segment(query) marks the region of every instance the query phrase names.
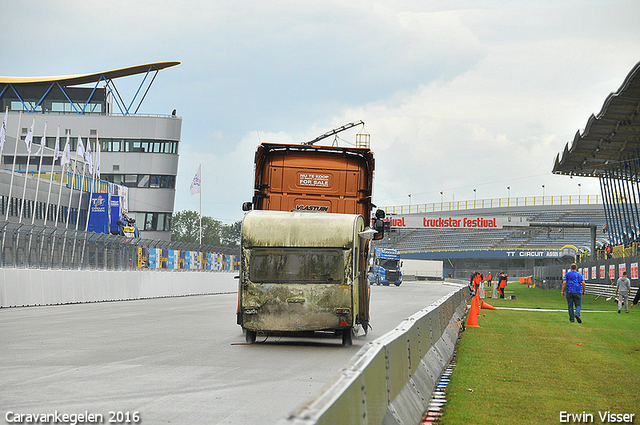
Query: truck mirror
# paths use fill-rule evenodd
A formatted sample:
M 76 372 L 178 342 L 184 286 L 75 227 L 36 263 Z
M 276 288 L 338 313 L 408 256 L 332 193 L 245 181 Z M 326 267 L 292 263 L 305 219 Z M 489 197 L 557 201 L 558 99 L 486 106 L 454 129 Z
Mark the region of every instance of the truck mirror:
M 376 218 L 373 222 L 373 227 L 377 232 L 374 236 L 373 240 L 380 240 L 384 238 L 385 223 L 382 219 Z
M 244 202 L 242 205 L 242 211 L 251 211 L 252 209 L 252 203 L 250 202 Z

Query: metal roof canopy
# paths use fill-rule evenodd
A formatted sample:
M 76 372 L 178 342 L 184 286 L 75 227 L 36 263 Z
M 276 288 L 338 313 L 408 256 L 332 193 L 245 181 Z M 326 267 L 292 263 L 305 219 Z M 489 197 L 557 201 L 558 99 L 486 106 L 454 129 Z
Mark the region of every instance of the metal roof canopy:
M 64 94 L 69 102 L 77 113 L 82 115 L 99 85 L 103 80 L 108 90 L 113 94 L 116 104 L 123 115 L 129 115 L 135 100 L 143 87 L 148 76 L 154 71 L 153 77 L 149 83 L 133 114 L 137 113 L 157 74 L 161 70 L 181 63 L 173 60 L 172 62 L 160 62 L 141 65 L 96 73 L 65 76 L 43 77 L 0 77 L 0 85 L 5 85 L 0 92 L 0 98 L 9 87 L 10 87 L 28 112 L 33 113 L 46 97 L 50 90 L 57 85 Z M 112 79 L 130 76 L 139 74 L 145 75 L 129 105 L 126 106 Z M 77 108 L 74 101 L 69 97 L 64 88 L 84 84 L 95 84 L 93 90 L 81 109 Z M 48 87 L 43 95 L 34 107 L 29 109 L 17 91 L 22 86 L 41 86 Z
M 637 158 L 640 154 L 640 93 L 640 62 L 638 62 L 628 74 L 618 91 L 610 94 L 605 101 L 601 111 L 597 116 L 591 115 L 583 132 L 577 132 L 570 147 L 568 142 L 563 151 L 557 155 L 552 172 L 556 174 L 597 177 L 603 176 L 607 170 L 617 170 L 621 162 L 629 158 Z

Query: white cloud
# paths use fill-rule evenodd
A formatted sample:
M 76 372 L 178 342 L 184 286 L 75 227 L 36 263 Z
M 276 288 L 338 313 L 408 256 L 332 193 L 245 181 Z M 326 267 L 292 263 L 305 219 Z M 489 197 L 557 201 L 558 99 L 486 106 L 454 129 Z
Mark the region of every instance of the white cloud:
M 69 0 L 57 2 L 7 2 L 0 17 L 3 28 L 3 60 L 0 64 L 0 76 L 59 75 L 98 71 L 156 61 L 177 60 L 183 64 L 160 72 L 140 112 L 169 113 L 174 107 L 184 119 L 175 210 L 198 209 L 197 199 L 188 195 L 189 183 L 199 163 L 203 163 L 203 214 L 226 220 L 241 219 L 240 203 L 251 199 L 254 151 L 260 140 L 301 142 L 349 122 L 364 120 L 376 155 L 375 201 L 381 205 L 407 203 L 410 192 L 414 203 L 446 199 L 473 199 L 473 187 L 478 198 L 505 197 L 509 185 L 513 196 L 527 196 L 547 194 L 599 193 L 598 182 L 591 179 L 572 179 L 551 175 L 553 159 L 586 123 L 590 114 L 599 112 L 607 95 L 618 88 L 638 59 L 640 2 L 634 1 L 584 1 L 566 0 L 404 1 L 392 2 L 331 0 L 323 2 L 128 1 Z M 355 130 L 340 135 L 352 141 Z M 208 193 L 207 178 L 215 182 Z M 37 42 L 27 43 L 26 34 Z

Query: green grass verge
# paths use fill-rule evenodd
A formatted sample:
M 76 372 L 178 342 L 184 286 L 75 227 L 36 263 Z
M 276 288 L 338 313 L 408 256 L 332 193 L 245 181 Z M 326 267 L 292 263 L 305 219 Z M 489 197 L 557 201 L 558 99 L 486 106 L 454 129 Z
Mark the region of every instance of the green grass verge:
M 485 299 L 491 306 L 541 309 L 537 311 L 480 309 L 479 328 L 470 327 L 463 332 L 457 346 L 456 366 L 447 390 L 447 402 L 441 423 L 446 425 L 465 424 L 561 424 L 560 412 L 593 414 L 593 423 L 600 423 L 599 412 L 635 414 L 633 423 L 640 424 L 640 304 L 630 309 L 630 314 L 618 314 L 616 302 L 589 295 L 583 297 L 582 324 L 569 322 L 566 301 L 557 290 L 528 289 L 526 285 L 509 283 L 506 295 L 515 294 L 517 299 Z M 555 309 L 563 311 L 544 311 L 543 309 Z

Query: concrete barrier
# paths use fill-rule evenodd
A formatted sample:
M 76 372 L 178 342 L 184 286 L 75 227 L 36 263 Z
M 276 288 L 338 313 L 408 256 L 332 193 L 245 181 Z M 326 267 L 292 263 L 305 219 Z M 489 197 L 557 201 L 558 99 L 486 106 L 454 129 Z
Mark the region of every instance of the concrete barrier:
M 466 300 L 470 294 L 468 285 L 463 285 L 438 301 L 402 322 L 397 328 L 378 339 L 363 346 L 345 367 L 327 385 L 322 393 L 281 421 L 278 425 L 345 424 L 363 425 L 384 424 L 415 425 L 421 422 L 439 378 L 452 357 L 466 310 Z
M 238 272 L 194 272 L 172 271 L 110 271 L 21 269 L 9 268 L 0 270 L 0 307 L 12 307 L 109 301 L 219 293 L 236 292 L 238 280 L 233 278 Z

